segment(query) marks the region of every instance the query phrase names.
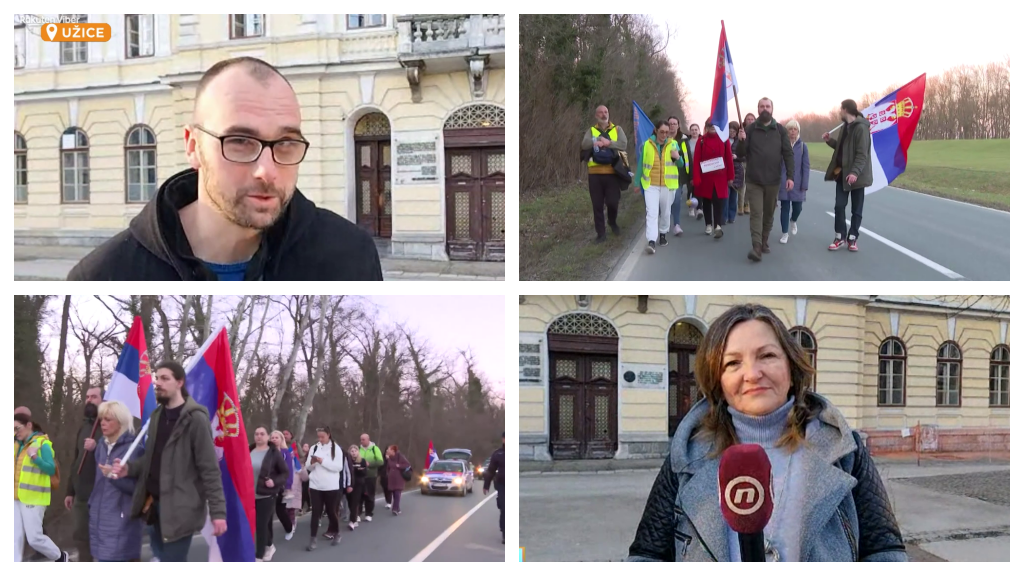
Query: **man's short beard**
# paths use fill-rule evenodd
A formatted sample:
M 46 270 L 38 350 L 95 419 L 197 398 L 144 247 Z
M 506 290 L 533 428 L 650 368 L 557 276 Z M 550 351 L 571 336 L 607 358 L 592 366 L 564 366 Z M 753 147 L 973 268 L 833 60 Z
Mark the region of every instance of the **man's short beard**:
M 264 186 L 262 192 L 268 192 L 280 199 L 280 209 L 271 221 L 265 225 L 254 221 L 247 216 L 241 208 L 247 195 L 236 196 L 233 200 L 226 197 L 215 183 L 213 179 L 212 170 L 206 169 L 199 170 L 203 186 L 216 210 L 226 219 L 239 227 L 263 231 L 272 227 L 283 215 L 290 199 L 286 199 L 284 192 Z M 207 166 L 202 148 L 198 148 L 201 165 Z

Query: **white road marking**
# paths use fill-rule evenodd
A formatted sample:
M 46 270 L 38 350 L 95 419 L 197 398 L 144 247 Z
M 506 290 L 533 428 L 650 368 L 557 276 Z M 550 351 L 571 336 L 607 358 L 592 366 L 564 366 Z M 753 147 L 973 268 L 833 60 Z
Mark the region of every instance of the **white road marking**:
M 497 490 L 490 495 L 486 497 L 472 509 L 454 523 L 433 541 L 412 558 L 409 562 L 422 562 L 431 554 L 472 515 L 489 501 L 497 496 Z
M 964 279 L 963 276 L 917 253 L 875 233 L 865 228 L 861 227 L 860 232 L 873 238 L 915 260 L 935 270 L 951 279 L 958 280 Z M 834 212 L 826 212 L 830 217 L 835 218 Z M 851 225 L 849 220 L 846 220 L 847 224 Z

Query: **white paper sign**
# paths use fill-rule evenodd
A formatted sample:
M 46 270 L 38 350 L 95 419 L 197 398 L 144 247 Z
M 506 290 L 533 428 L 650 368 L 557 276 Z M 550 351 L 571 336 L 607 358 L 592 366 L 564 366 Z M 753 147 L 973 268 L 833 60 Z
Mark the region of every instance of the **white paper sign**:
M 705 173 L 711 172 L 723 169 L 725 168 L 724 160 L 720 157 L 715 158 L 703 161 L 701 163 L 702 172 Z

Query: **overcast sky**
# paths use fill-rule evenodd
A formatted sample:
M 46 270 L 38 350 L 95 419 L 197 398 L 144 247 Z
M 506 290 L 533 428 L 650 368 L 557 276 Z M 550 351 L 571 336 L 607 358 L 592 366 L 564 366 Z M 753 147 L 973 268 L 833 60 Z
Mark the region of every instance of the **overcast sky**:
M 422 341 L 427 341 L 434 352 L 449 357 L 457 357 L 460 349 L 471 351 L 480 372 L 498 396 L 504 398 L 504 360 L 502 356 L 504 341 L 504 296 L 369 296 L 360 298 L 368 305 L 376 306 L 379 324 L 404 324 L 415 332 Z M 114 321 L 109 311 L 92 296 L 73 296 L 72 301 L 72 320 L 76 310 L 83 323 L 104 329 L 113 325 Z M 41 339 L 49 345 L 46 357 L 55 362 L 59 341 L 59 325 L 64 296 L 51 298 L 48 308 L 52 318 L 42 330 Z M 268 317 L 261 347 L 272 352 L 279 348 L 282 338 L 290 344 L 292 336 L 292 321 L 288 316 L 282 319 Z M 217 296 L 214 301 L 214 327 L 225 321 L 228 313 L 233 313 L 239 297 Z M 69 360 L 80 357 L 80 345 L 69 327 Z M 257 307 L 253 331 L 262 316 L 263 304 Z M 177 305 L 164 305 L 169 316 L 179 314 L 172 311 Z M 116 307 L 111 297 L 103 297 L 109 306 Z M 270 314 L 276 313 L 273 305 Z M 108 371 L 114 367 L 109 362 Z
M 776 120 L 785 120 L 799 112 L 826 113 L 848 97 L 858 101 L 863 94 L 884 90 L 892 84 L 903 85 L 923 73 L 936 74 L 954 66 L 980 64 L 1003 60 L 1010 52 L 1011 39 L 1021 32 L 1008 10 L 1013 4 L 980 3 L 950 4 L 905 1 L 882 3 L 815 3 L 810 7 L 789 2 L 748 4 L 739 2 L 674 4 L 672 13 L 650 15 L 664 34 L 667 26 L 673 32 L 667 52 L 690 95 L 687 120 L 701 124 L 710 114 L 717 50 L 723 18 L 739 86 L 741 113 L 756 112 L 757 101 L 765 95 L 773 99 Z M 729 120 L 736 120 L 735 104 L 729 102 Z M 858 7 L 869 9 L 843 17 L 841 10 L 856 11 Z

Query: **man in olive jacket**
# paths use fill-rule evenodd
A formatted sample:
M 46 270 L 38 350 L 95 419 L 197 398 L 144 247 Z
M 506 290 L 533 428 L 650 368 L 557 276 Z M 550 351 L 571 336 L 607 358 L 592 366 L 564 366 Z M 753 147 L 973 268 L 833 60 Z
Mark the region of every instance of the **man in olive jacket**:
M 825 181 L 836 181 L 835 218 L 835 240 L 829 247 L 829 251 L 835 251 L 847 243 L 849 251 L 858 252 L 857 240 L 862 219 L 865 191 L 873 182 L 871 150 L 870 124 L 858 109 L 854 100 L 848 99 L 841 102 L 841 112 L 843 123 L 837 139 L 832 139 L 830 133 L 825 133 L 822 138 L 835 151 L 825 173 Z M 851 211 L 851 226 L 847 235 L 845 211 L 848 201 L 851 195 L 853 199 Z
M 750 229 L 752 248 L 747 257 L 756 262 L 760 261 L 763 253 L 770 253 L 769 237 L 773 224 L 780 183 L 780 165 L 784 164 L 786 172 L 786 191 L 792 190 L 795 173 L 792 148 L 786 128 L 773 118 L 773 102 L 768 98 L 762 98 L 758 104 L 759 117 L 738 133 L 739 144 L 736 156 L 746 157 L 745 178 L 747 187 L 746 199 L 750 206 Z
M 186 561 L 192 537 L 204 528 L 208 509 L 216 537 L 226 532 L 226 507 L 217 455 L 214 447 L 208 410 L 189 396 L 185 388 L 185 372 L 181 365 L 173 361 L 161 361 L 156 367 L 153 379 L 158 408 L 151 414 L 143 457 L 124 463 L 115 460 L 113 475 L 139 478 L 133 497 L 131 513 L 132 518 L 143 517 L 149 526 L 150 543 L 154 553 L 162 562 Z
M 101 390 L 98 386 L 87 389 L 84 410 L 85 418 L 77 434 L 74 463 L 69 475 L 65 500 L 65 507 L 73 512 L 74 522 L 74 540 L 79 552 L 79 562 L 93 562 L 89 534 L 89 510 L 88 503 L 95 483 L 96 471 L 95 451 L 97 439 L 102 437 L 102 432 L 95 424 L 98 413 L 98 406 L 103 402 Z

